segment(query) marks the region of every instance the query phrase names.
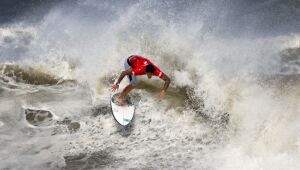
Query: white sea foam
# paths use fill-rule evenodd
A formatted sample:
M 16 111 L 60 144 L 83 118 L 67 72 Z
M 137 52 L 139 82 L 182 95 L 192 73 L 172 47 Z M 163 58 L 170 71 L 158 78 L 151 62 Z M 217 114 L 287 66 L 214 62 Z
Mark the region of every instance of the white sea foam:
M 86 152 L 90 157 L 94 153 L 105 153 L 112 161 L 102 166 L 106 168 L 187 169 L 299 169 L 299 110 L 299 79 L 293 76 L 289 82 L 279 76 L 281 68 L 281 52 L 286 49 L 299 47 L 299 33 L 261 37 L 235 36 L 220 36 L 217 31 L 223 28 L 222 22 L 225 18 L 219 17 L 229 11 L 223 2 L 205 1 L 180 4 L 179 2 L 141 1 L 123 4 L 90 0 L 80 1 L 69 8 L 58 6 L 52 9 L 40 22 L 33 24 L 19 23 L 0 28 L 0 42 L 2 54 L 7 55 L 2 58 L 3 62 L 10 61 L 21 67 L 43 68 L 59 78 L 76 80 L 76 87 L 64 91 L 64 86 L 59 86 L 58 90 L 46 88 L 40 88 L 33 93 L 18 94 L 5 90 L 0 91 L 1 96 L 0 121 L 6 125 L 0 130 L 4 132 L 0 158 L 5 158 L 0 168 L 20 168 L 23 163 L 27 169 L 41 167 L 52 169 L 68 166 L 73 163 L 64 163 L 63 157 L 67 155 L 75 156 Z M 111 115 L 109 106 L 110 88 L 109 81 L 123 69 L 124 60 L 134 53 L 146 56 L 162 69 L 173 80 L 165 100 L 159 102 L 154 99 L 159 91 L 155 88 L 163 85 L 141 77 L 137 80 L 145 82 L 144 89 L 135 89 L 133 93 L 137 104 L 134 126 L 126 130 L 117 128 Z M 60 121 L 67 117 L 72 121 L 80 123 L 80 129 L 74 133 L 68 131 L 67 125 L 58 122 L 54 128 L 43 129 L 38 127 L 31 129 L 20 123 L 23 116 L 21 105 L 54 111 Z M 21 46 L 25 56 L 15 52 Z M 129 83 L 124 78 L 122 87 Z M 19 160 L 20 164 L 16 165 L 13 160 Z M 4 37 L 9 37 L 12 41 L 7 41 Z M 39 154 L 31 151 L 30 146 Z M 31 43 L 24 43 L 24 39 Z M 36 156 L 43 156 L 40 160 Z

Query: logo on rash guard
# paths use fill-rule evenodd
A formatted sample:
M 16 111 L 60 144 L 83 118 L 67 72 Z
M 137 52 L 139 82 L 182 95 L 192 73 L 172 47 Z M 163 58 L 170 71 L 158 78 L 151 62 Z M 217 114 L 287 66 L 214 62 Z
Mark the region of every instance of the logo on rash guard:
M 148 62 L 146 61 L 144 61 L 144 65 L 148 65 Z
M 159 77 L 161 77 L 162 73 L 161 71 L 158 76 Z

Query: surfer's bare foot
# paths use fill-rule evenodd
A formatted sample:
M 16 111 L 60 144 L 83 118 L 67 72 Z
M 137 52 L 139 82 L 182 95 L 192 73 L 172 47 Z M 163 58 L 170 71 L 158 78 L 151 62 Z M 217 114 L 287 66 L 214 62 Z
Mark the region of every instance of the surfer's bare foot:
M 117 96 L 116 102 L 121 105 L 127 105 L 128 104 L 126 100 L 120 96 L 118 98 Z

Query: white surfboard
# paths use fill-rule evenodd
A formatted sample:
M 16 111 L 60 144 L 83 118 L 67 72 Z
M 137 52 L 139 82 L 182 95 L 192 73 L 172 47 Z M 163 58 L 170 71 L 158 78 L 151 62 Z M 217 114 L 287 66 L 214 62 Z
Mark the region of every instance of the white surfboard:
M 116 97 L 120 94 L 119 93 L 115 93 L 117 94 L 112 95 L 111 100 L 111 104 L 112 112 L 113 116 L 118 123 L 123 126 L 129 125 L 132 120 L 134 116 L 135 107 L 133 103 L 132 102 L 129 97 L 125 97 L 128 103 L 128 105 L 121 106 L 116 103 L 115 102 Z

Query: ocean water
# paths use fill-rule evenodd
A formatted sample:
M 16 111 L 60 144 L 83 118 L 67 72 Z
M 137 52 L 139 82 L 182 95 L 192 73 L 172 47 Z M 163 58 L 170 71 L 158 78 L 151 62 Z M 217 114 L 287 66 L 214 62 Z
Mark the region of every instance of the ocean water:
M 295 0 L 246 1 L 228 0 L 193 0 L 189 1 L 181 0 L 133 0 L 119 1 L 115 0 L 37 1 L 31 0 L 21 1 L 0 1 L 0 169 L 166 169 L 235 170 L 296 170 L 300 168 L 300 39 L 300 2 Z M 138 77 L 138 86 L 130 94 L 136 105 L 135 118 L 129 127 L 120 127 L 112 117 L 110 105 L 111 85 L 122 70 L 124 60 L 134 53 L 147 57 L 162 69 L 172 80 L 164 101 L 155 100 L 164 83 L 157 78 L 148 79 L 144 76 Z M 121 90 L 129 83 L 125 77 L 121 85 Z

